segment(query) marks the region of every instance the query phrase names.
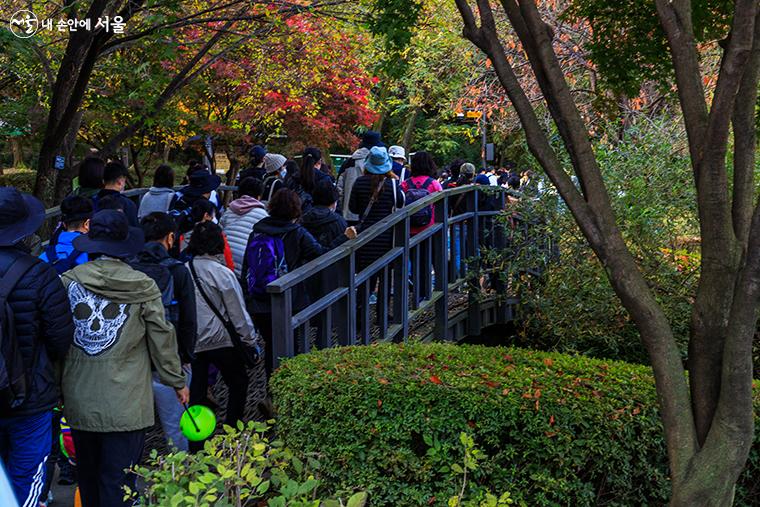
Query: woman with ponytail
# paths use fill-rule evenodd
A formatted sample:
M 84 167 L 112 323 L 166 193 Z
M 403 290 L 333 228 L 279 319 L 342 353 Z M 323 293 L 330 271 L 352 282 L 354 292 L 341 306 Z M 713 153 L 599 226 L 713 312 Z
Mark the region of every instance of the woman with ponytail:
M 321 171 L 322 157 L 321 151 L 318 148 L 311 147 L 304 149 L 301 164 L 297 171 L 288 174 L 285 183 L 286 187 L 296 192 L 302 200 L 302 213 L 308 211 L 312 205 L 312 194 L 317 184 L 324 180 L 330 180 L 329 176 Z

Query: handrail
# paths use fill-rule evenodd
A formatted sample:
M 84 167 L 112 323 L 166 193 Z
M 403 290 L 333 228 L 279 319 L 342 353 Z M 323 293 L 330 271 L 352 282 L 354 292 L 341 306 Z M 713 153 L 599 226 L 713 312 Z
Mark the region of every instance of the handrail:
M 457 340 L 467 335 L 479 334 L 484 325 L 507 321 L 514 317 L 515 299 L 502 297 L 491 303 L 479 297 L 477 288 L 472 286 L 479 277 L 470 277 L 470 271 L 478 269 L 481 247 L 505 248 L 508 234 L 504 224 L 494 219 L 505 207 L 507 190 L 468 185 L 435 193 L 398 210 L 365 230 L 357 237 L 282 276 L 267 286 L 272 308 L 272 354 L 275 368 L 280 359 L 311 350 L 313 345 L 323 348 L 338 345 L 368 344 L 375 341 L 406 341 L 409 337 L 410 324 L 430 311 L 434 313 L 430 335 L 440 340 Z M 414 236 L 410 234 L 411 216 L 430 205 L 434 208 L 434 224 Z M 361 250 L 391 232 L 395 242 L 385 253 L 373 252 L 372 257 L 365 257 Z M 464 290 L 466 313 L 449 319 L 451 292 Z M 490 194 L 498 193 L 498 204 L 493 211 L 478 209 L 481 194 Z M 492 277 L 492 287 L 499 296 L 507 296 L 508 286 L 501 277 Z M 458 214 L 453 209 L 465 204 Z
M 280 293 L 295 286 L 302 280 L 319 272 L 321 267 L 332 264 L 346 257 L 369 243 L 392 227 L 409 218 L 417 212 L 444 199 L 474 191 L 478 192 L 477 185 L 468 185 L 434 193 L 408 206 L 402 208 L 368 228 L 355 238 L 335 248 L 315 259 L 271 282 L 267 287 L 267 293 Z M 482 212 L 490 214 L 495 214 L 495 212 Z

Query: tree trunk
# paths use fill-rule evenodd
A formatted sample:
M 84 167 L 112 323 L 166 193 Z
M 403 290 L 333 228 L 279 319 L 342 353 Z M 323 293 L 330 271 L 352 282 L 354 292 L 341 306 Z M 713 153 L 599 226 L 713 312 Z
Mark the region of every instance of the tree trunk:
M 74 117 L 70 129 L 62 143 L 61 150 L 65 160 L 65 165 L 63 170 L 57 171 L 53 199 L 53 204 L 59 204 L 71 191 L 73 178 L 77 176 L 76 172 L 77 168 L 73 161 L 73 152 L 76 144 L 77 134 L 79 130 L 83 116 L 83 111 L 78 111 Z
M 25 166 L 23 158 L 23 152 L 21 142 L 19 137 L 10 137 L 9 140 L 13 158 L 12 167 L 16 168 L 20 168 Z M 0 175 L 2 170 L 0 167 Z
M 419 106 L 415 106 L 412 111 L 408 119 L 404 132 L 402 141 L 402 145 L 405 149 L 408 154 L 410 152 L 414 134 L 416 122 L 421 109 Z
M 490 0 L 478 0 L 479 25 L 468 0 L 455 0 L 464 22 L 464 35 L 488 56 L 522 123 L 529 148 L 560 194 L 605 270 L 613 288 L 635 323 L 650 359 L 658 394 L 669 458 L 673 506 L 730 506 L 736 482 L 745 464 L 754 435 L 752 400 L 752 344 L 760 301 L 760 204 L 752 210 L 752 171 L 755 148 L 754 138 L 740 133 L 735 149 L 745 150 L 735 156 L 734 193 L 740 201 L 730 202 L 726 160 L 731 118 L 746 129 L 754 115 L 760 60 L 760 17 L 756 0 L 736 0 L 731 30 L 710 108 L 707 107 L 691 20 L 691 4 L 687 1 L 656 0 L 658 14 L 668 37 L 681 107 L 685 120 L 696 187 L 701 235 L 702 257 L 700 283 L 692 314 L 689 362 L 689 387 L 669 323 L 620 234 L 589 136 L 554 50 L 552 29 L 541 19 L 535 0 L 501 0 L 501 4 L 524 50 L 581 187 L 579 193 L 555 152 L 515 74 L 500 40 Z

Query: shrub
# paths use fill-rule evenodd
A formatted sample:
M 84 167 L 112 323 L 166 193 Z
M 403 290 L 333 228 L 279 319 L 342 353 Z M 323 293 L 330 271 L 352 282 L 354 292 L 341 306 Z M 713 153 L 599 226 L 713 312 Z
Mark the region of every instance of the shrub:
M 278 429 L 281 438 L 294 452 L 319 454 L 323 486 L 334 491 L 352 486 L 368 491 L 371 505 L 445 505 L 448 498 L 459 494 L 450 464 L 463 462 L 460 433 L 466 431 L 485 455 L 470 479 L 485 491 L 512 493 L 514 500 L 532 505 L 663 505 L 670 495 L 665 448 L 650 369 L 639 365 L 508 348 L 417 344 L 413 345 L 381 345 L 330 349 L 292 358 L 272 377 L 271 386 L 279 416 Z M 755 446 L 736 504 L 749 505 L 759 466 Z
M 319 469 L 319 462 L 310 457 L 302 461 L 278 441 L 270 442 L 266 435 L 270 428 L 266 424 L 250 422 L 245 427 L 241 421 L 237 429 L 224 426 L 224 432 L 205 442 L 203 453 L 191 454 L 183 451 L 160 456 L 154 449 L 146 466 L 136 467 L 135 472 L 147 483 L 140 499 L 140 505 L 170 505 L 174 507 L 207 506 L 253 506 L 266 505 L 270 507 L 362 507 L 366 502 L 366 493 L 360 492 L 350 496 L 346 504 L 337 499 L 318 499 L 316 493 L 319 482 L 316 476 Z M 130 496 L 137 497 L 139 492 L 127 491 Z
M 0 175 L 0 186 L 11 186 L 15 187 L 20 191 L 30 193 L 33 191 L 36 176 L 36 172 L 31 170 L 27 170 L 9 169 Z

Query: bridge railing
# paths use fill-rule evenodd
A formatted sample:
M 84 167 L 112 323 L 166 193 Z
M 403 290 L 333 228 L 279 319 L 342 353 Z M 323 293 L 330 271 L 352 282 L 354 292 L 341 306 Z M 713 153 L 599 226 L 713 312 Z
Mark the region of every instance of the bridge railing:
M 307 352 L 314 346 L 320 348 L 345 345 L 368 344 L 378 341 L 407 341 L 412 325 L 421 320 L 434 322 L 430 337 L 439 340 L 455 340 L 469 334 L 479 334 L 482 324 L 482 311 L 477 291 L 467 291 L 468 270 L 475 269 L 482 246 L 504 246 L 507 240 L 504 226 L 494 218 L 504 207 L 506 197 L 504 189 L 490 197 L 496 201 L 495 211 L 478 210 L 478 203 L 484 187 L 470 185 L 433 194 L 397 211 L 361 233 L 357 238 L 290 272 L 268 285 L 272 308 L 273 354 L 276 366 L 280 358 Z M 394 244 L 385 254 L 365 268 L 357 269 L 360 252 L 387 231 L 392 231 Z M 434 208 L 434 225 L 412 237 L 410 219 L 418 211 L 431 204 Z M 490 322 L 508 320 L 511 307 L 508 301 L 493 306 Z M 450 319 L 453 293 L 465 305 L 464 318 Z M 507 288 L 503 282 L 495 279 L 492 289 L 504 295 Z M 310 297 L 308 303 L 299 305 L 305 294 Z M 454 207 L 460 209 L 461 213 L 453 214 Z

